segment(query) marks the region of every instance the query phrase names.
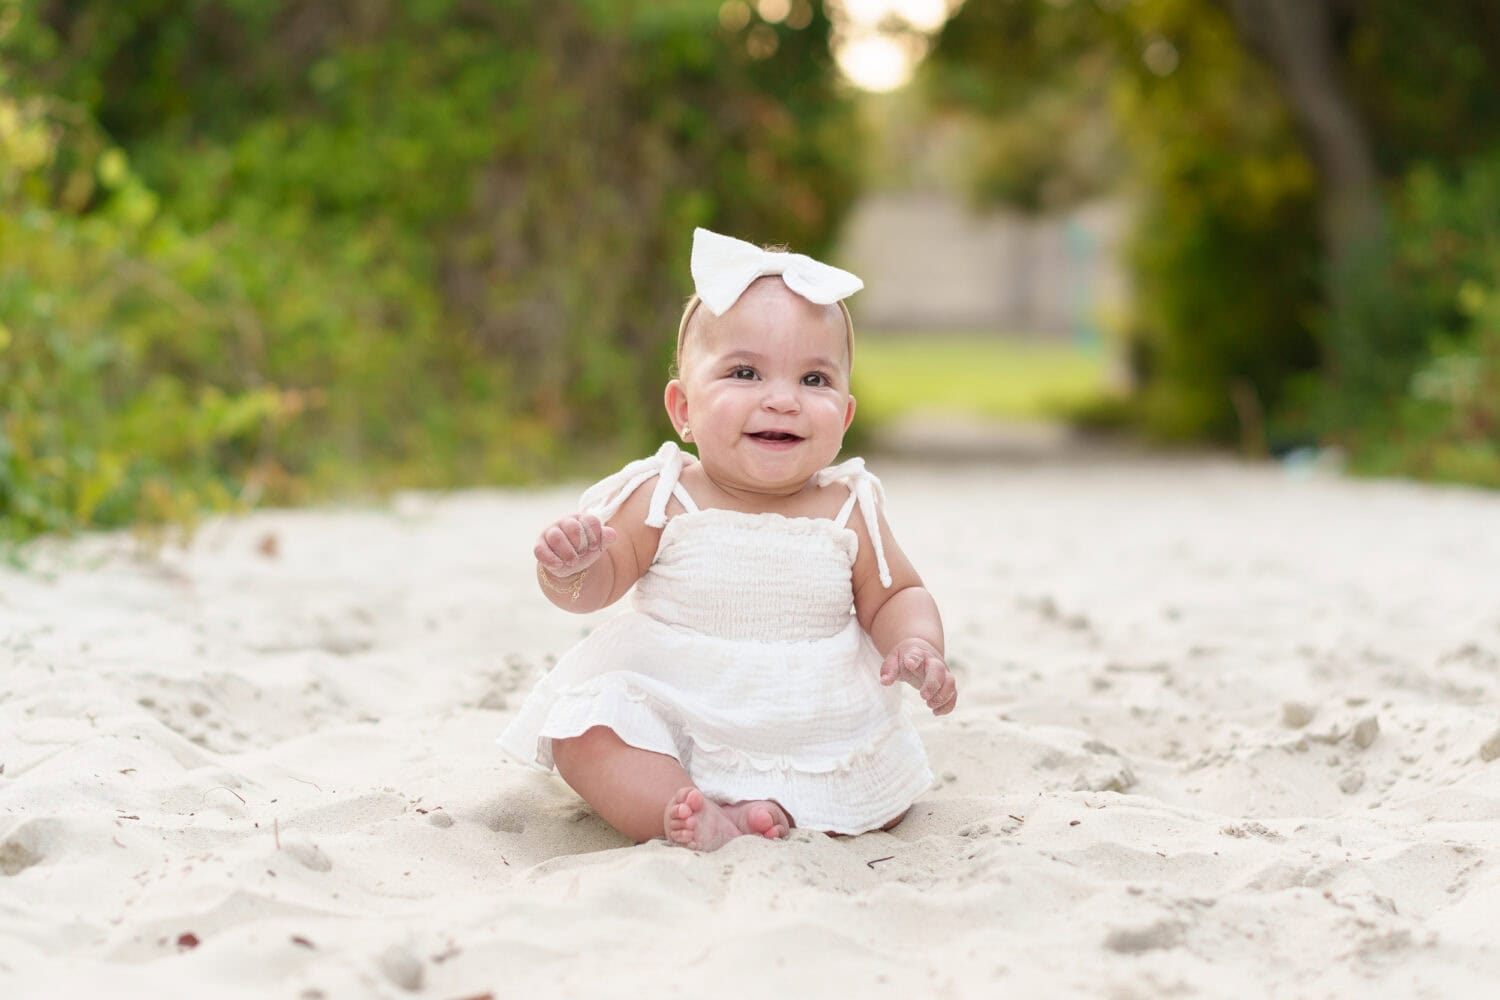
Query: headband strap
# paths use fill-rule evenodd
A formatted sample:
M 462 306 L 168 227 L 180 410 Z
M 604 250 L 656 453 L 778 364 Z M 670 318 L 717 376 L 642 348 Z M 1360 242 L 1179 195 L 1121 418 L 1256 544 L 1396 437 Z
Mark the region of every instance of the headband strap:
M 704 304 L 696 293 L 687 303 L 679 323 L 676 351 L 676 365 L 680 366 L 686 332 L 696 310 Z M 846 347 L 849 360 L 852 367 L 854 351 L 854 334 L 852 317 L 846 304 L 841 299 L 837 304 L 840 310 L 846 328 Z

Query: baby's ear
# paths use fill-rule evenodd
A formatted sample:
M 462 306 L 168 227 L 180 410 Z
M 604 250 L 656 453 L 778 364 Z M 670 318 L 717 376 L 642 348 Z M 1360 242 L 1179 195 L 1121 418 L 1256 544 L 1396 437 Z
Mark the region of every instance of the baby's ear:
M 674 378 L 667 383 L 664 394 L 664 402 L 669 418 L 677 432 L 681 435 L 685 427 L 689 425 L 688 400 L 680 379 Z
M 851 425 L 855 414 L 857 401 L 854 396 L 850 395 L 848 399 L 845 417 L 843 423 L 843 428 L 846 432 Z

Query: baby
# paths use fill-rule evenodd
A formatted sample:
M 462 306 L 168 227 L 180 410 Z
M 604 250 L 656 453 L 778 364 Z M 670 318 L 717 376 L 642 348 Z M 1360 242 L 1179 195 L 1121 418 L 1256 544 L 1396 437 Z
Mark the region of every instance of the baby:
M 914 686 L 935 715 L 956 707 L 956 684 L 943 659 L 943 629 L 936 604 L 885 523 L 880 485 L 857 458 L 829 468 L 856 411 L 850 391 L 853 326 L 842 299 L 864 286 L 857 277 L 800 255 L 772 252 L 700 229 L 695 232 L 691 266 L 697 291 L 685 309 L 678 335 L 677 372 L 665 389 L 665 407 L 682 440 L 696 445 L 697 460 L 671 443 L 583 493 L 580 509 L 546 527 L 534 549 L 542 592 L 559 608 L 580 613 L 605 608 L 634 588 L 632 609 L 588 635 L 539 682 L 499 741 L 515 757 L 559 774 L 609 825 L 638 842 L 658 837 L 693 849 L 712 850 L 741 835 L 781 838 L 795 825 L 844 835 L 894 827 L 932 779 L 920 739 L 901 711 L 899 680 Z

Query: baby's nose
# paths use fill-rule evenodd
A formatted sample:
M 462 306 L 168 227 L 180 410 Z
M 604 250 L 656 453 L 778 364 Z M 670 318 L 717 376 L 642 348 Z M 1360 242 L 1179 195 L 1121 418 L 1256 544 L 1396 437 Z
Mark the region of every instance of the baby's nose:
M 766 391 L 763 401 L 763 405 L 768 408 L 780 411 L 795 411 L 800 405 L 794 386 L 777 380 L 773 380 L 766 383 Z

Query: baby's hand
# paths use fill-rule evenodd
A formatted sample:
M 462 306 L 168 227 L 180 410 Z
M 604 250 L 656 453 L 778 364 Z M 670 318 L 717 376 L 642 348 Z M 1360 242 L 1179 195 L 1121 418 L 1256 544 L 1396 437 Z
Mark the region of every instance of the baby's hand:
M 881 665 L 880 682 L 887 686 L 900 679 L 918 688 L 923 699 L 935 715 L 949 714 L 956 705 L 956 682 L 937 649 L 924 639 L 912 638 L 896 643 Z
M 617 534 L 614 528 L 603 525 L 597 516 L 585 514 L 564 516 L 544 530 L 534 548 L 535 559 L 550 573 L 560 579 L 572 576 L 589 568 L 616 539 Z

